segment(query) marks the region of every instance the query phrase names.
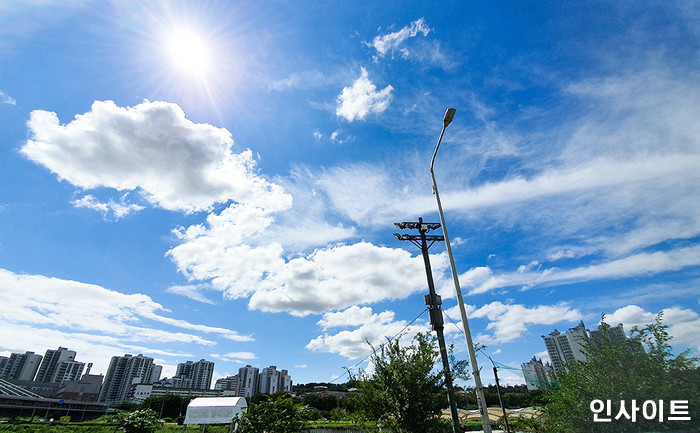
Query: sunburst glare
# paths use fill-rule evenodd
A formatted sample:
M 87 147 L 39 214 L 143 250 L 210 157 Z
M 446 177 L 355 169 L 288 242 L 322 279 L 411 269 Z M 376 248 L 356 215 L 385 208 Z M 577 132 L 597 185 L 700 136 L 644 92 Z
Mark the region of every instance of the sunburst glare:
M 167 42 L 167 50 L 175 66 L 179 71 L 202 78 L 205 78 L 210 69 L 211 64 L 209 44 L 200 36 L 194 32 L 188 29 L 177 29 L 169 38 Z

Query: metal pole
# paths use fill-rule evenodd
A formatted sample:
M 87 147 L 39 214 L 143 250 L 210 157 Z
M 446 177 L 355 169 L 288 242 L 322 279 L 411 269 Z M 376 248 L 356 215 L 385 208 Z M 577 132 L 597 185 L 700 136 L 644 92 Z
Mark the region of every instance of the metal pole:
M 495 379 L 496 387 L 500 405 L 502 410 L 504 422 L 505 429 L 505 433 L 510 433 L 510 429 L 509 427 L 507 415 L 505 407 L 503 403 L 501 394 L 499 380 L 497 372 L 497 368 L 492 360 L 493 365 L 493 370 Z
M 491 433 L 491 425 L 479 371 L 475 352 L 461 290 L 444 217 L 443 211 L 433 169 L 434 161 L 446 128 L 454 115 L 455 109 L 448 109 L 445 115 L 443 127 L 430 164 L 430 170 L 433 186 L 433 193 L 435 194 L 444 237 L 454 283 L 468 350 L 472 374 L 474 378 L 477 401 L 481 416 L 484 433 Z
M 448 400 L 453 426 L 453 432 L 460 431 L 458 412 L 456 405 L 448 355 L 444 338 L 442 313 L 440 307 L 441 302 L 440 298 L 435 291 L 428 251 L 428 247 L 422 218 L 419 218 L 419 230 L 421 238 L 421 249 L 425 265 L 427 279 L 429 290 L 429 294 L 426 298 L 426 303 L 429 307 L 431 325 L 437 334 L 440 352 L 448 395 Z

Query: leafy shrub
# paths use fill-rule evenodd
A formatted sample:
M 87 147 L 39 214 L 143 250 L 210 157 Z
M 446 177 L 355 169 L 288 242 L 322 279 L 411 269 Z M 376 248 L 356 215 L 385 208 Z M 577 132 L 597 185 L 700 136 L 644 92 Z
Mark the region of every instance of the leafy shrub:
M 116 422 L 118 426 L 117 430 L 124 433 L 153 433 L 157 427 L 161 427 L 162 423 L 158 418 L 156 412 L 150 409 L 145 409 L 118 414 Z

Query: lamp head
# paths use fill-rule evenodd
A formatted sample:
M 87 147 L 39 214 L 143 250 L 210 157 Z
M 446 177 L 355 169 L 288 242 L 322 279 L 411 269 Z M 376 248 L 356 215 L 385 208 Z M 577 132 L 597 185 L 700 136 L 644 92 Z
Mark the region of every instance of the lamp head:
M 454 118 L 456 111 L 456 109 L 452 108 L 448 108 L 444 116 L 443 124 L 445 129 L 450 123 L 451 123 Z

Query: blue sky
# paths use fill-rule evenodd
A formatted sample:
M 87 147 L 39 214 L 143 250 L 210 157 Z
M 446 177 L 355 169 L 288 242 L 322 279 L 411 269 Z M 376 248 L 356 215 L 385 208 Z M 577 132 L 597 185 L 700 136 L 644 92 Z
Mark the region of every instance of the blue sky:
M 69 346 L 97 372 L 104 372 L 111 356 L 126 353 L 152 355 L 170 377 L 177 363 L 204 358 L 216 362 L 216 377 L 236 373 L 243 364 L 287 368 L 296 383 L 338 380 L 370 352 L 367 341 L 377 344 L 412 324 L 406 335 L 429 328 L 422 297 L 427 291 L 422 257 L 414 246 L 396 241 L 394 221 L 439 221 L 428 168 L 447 107 L 458 110 L 444 137 L 435 168 L 474 340 L 487 346 L 479 358 L 485 383 L 491 381 L 488 357 L 514 367 L 545 351 L 540 335 L 584 323 L 593 329 L 604 311 L 612 324 L 646 324 L 662 309 L 676 349 L 700 354 L 700 121 L 700 7 L 694 2 L 419 2 L 11 1 L 0 7 L 0 319 L 0 354 Z M 446 333 L 460 355 L 466 357 L 456 302 L 444 245 L 431 248 L 432 269 L 448 315 Z M 503 370 L 504 383 L 524 382 L 516 370 Z

